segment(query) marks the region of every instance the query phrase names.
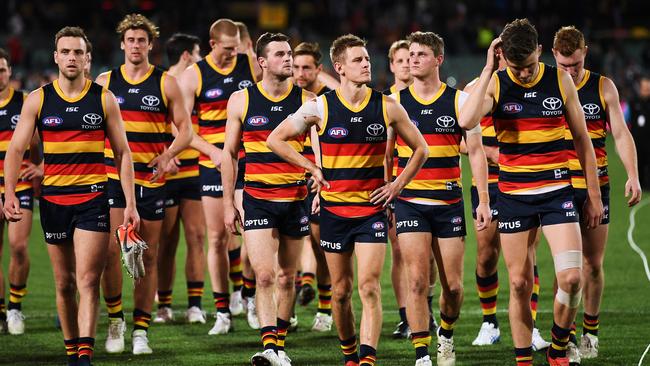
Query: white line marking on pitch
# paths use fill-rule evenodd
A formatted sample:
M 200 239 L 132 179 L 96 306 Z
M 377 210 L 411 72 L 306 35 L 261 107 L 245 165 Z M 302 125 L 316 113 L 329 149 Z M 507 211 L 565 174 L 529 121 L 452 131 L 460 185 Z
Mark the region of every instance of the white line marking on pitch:
M 635 242 L 633 237 L 633 233 L 635 226 L 635 216 L 638 210 L 650 203 L 650 199 L 646 199 L 634 207 L 631 211 L 629 217 L 630 224 L 628 229 L 627 236 L 628 242 L 631 248 L 641 257 L 644 267 L 646 275 L 650 282 L 650 270 L 647 259 L 643 251 L 638 246 Z M 641 366 L 646 355 L 650 349 L 650 343 L 646 348 L 639 361 L 638 366 Z
M 642 366 L 642 363 L 644 358 L 650 349 L 650 343 L 647 348 L 646 347 L 645 351 L 641 357 L 641 359 L 639 361 L 638 366 Z

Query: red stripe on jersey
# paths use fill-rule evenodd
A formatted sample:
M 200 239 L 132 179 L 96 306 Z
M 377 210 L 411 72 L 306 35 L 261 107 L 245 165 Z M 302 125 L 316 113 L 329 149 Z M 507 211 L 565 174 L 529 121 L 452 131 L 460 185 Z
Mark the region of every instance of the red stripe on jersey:
M 437 180 L 441 179 L 450 180 L 457 180 L 460 176 L 460 167 L 450 167 L 448 168 L 422 168 L 412 180 Z M 399 166 L 398 170 L 398 174 L 402 174 L 400 173 L 405 169 Z
M 94 193 L 73 194 L 65 195 L 47 196 L 43 196 L 43 198 L 50 202 L 55 204 L 67 206 L 76 205 L 87 202 L 97 197 L 104 192 L 96 192 Z
M 226 126 L 225 125 L 225 120 L 224 123 L 216 126 L 200 126 L 199 129 L 199 135 L 203 136 L 206 135 L 210 135 L 222 133 L 225 133 Z
M 101 141 L 105 139 L 105 134 L 103 130 L 81 131 L 46 131 L 41 131 L 42 137 L 43 142 L 80 142 Z
M 106 166 L 102 163 L 98 164 L 49 164 L 45 165 L 44 169 L 44 173 L 46 176 L 61 175 L 91 175 L 106 174 Z
M 380 206 L 351 206 L 336 206 L 322 207 L 326 210 L 330 212 L 335 215 L 342 217 L 352 217 L 350 218 L 359 217 L 365 217 L 370 216 L 384 209 Z
M 266 188 L 260 188 L 248 186 L 245 186 L 244 190 L 249 194 L 255 198 L 270 201 L 288 201 L 303 200 L 307 195 L 307 187 L 303 185 L 301 186 L 282 187 Z
M 251 163 L 247 161 L 246 164 L 246 175 L 263 174 L 286 173 L 304 173 L 304 168 L 299 167 L 288 163 Z
M 538 180 L 531 182 L 514 182 L 500 181 L 498 182 L 500 191 L 505 193 L 520 190 L 533 189 L 548 185 L 559 185 L 564 183 L 566 184 L 570 184 L 570 178 L 560 180 Z
M 198 109 L 199 115 L 200 116 L 205 113 L 208 112 L 216 110 L 222 110 L 226 109 L 228 101 L 228 99 L 224 99 L 226 100 L 220 100 L 212 102 L 201 102 Z
M 376 189 L 380 187 L 384 184 L 383 178 L 374 178 L 376 179 L 356 180 L 329 180 L 330 188 L 323 188 L 324 191 L 331 192 L 353 192 L 366 191 L 371 192 Z
M 121 115 L 123 120 L 126 121 L 152 122 L 156 123 L 165 122 L 167 119 L 167 114 L 158 112 L 141 111 L 121 110 Z
M 527 131 L 550 130 L 564 125 L 565 121 L 563 116 L 559 117 L 533 118 L 523 118 L 510 120 L 502 119 L 498 120 L 495 126 L 499 131 L 507 130 L 510 131 Z
M 555 151 L 557 152 L 552 152 L 540 154 L 530 154 L 526 155 L 520 154 L 506 154 L 500 151 L 499 158 L 499 164 L 505 166 L 529 166 L 551 164 L 555 164 L 567 161 L 566 151 Z
M 385 152 L 385 143 L 375 143 L 357 144 L 329 143 L 321 142 L 321 153 L 323 157 L 330 156 L 360 156 L 383 155 Z
M 265 142 L 267 138 L 270 134 L 273 131 L 269 130 L 259 130 L 257 131 L 245 131 L 242 136 L 243 142 Z

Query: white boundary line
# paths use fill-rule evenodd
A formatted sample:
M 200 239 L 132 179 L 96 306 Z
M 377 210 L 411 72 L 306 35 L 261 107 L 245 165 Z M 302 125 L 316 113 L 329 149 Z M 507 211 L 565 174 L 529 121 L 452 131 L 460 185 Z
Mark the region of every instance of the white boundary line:
M 641 359 L 639 361 L 638 366 L 642 366 L 642 363 L 644 358 L 650 349 L 650 343 L 647 348 L 646 347 L 645 351 L 641 357 Z
M 650 199 L 646 199 L 634 207 L 631 211 L 629 217 L 630 224 L 627 232 L 627 236 L 628 242 L 631 248 L 640 256 L 643 263 L 646 275 L 650 282 L 650 269 L 647 258 L 642 250 L 638 246 L 635 242 L 633 237 L 633 233 L 635 226 L 635 216 L 638 210 L 647 205 L 650 204 Z

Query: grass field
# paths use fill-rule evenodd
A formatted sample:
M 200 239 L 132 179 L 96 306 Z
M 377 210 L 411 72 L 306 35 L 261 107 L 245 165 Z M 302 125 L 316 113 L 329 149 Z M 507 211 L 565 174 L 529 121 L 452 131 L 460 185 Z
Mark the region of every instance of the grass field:
M 586 360 L 582 365 L 637 365 L 650 340 L 650 284 L 644 272 L 641 259 L 629 246 L 626 235 L 629 224 L 629 211 L 623 198 L 624 172 L 618 158 L 611 154 L 610 170 L 612 189 L 610 237 L 605 264 L 607 276 L 605 293 L 601 311 L 600 356 L 595 360 Z M 155 354 L 147 357 L 135 357 L 129 353 L 108 356 L 103 349 L 107 324 L 103 302 L 98 329 L 95 365 L 246 365 L 250 356 L 260 349 L 259 332 L 249 329 L 243 317 L 235 318 L 235 331 L 227 336 L 207 336 L 211 324 L 189 326 L 180 321 L 186 302 L 184 276 L 177 276 L 174 289 L 177 322 L 170 325 L 151 325 L 150 341 Z M 0 364 L 17 365 L 65 365 L 65 356 L 61 332 L 55 328 L 55 306 L 52 274 L 39 222 L 35 221 L 30 246 L 32 264 L 28 287 L 29 293 L 22 304 L 26 319 L 26 334 L 21 336 L 0 335 Z M 472 230 L 468 228 L 465 262 L 465 302 L 455 332 L 457 365 L 496 365 L 513 364 L 513 352 L 507 316 L 508 280 L 502 260 L 500 264 L 501 284 L 498 315 L 501 323 L 502 339 L 500 345 L 484 348 L 472 347 L 471 343 L 480 325 L 481 315 L 474 282 L 475 242 Z M 287 346 L 294 365 L 338 365 L 341 358 L 336 333 L 315 333 L 308 331 L 316 308 L 314 302 L 308 309 L 298 308 L 300 326 L 297 333 L 290 333 L 287 339 Z M 384 318 L 383 329 L 378 351 L 379 365 L 412 365 L 414 353 L 409 341 L 392 339 L 390 335 L 398 319 L 395 301 L 390 282 L 390 263 L 388 258 L 382 279 Z M 539 251 L 541 294 L 539 305 L 538 325 L 546 339 L 550 339 L 552 297 L 553 267 L 547 246 L 542 244 Z M 638 211 L 634 238 L 646 254 L 650 256 L 650 205 Z M 132 286 L 127 277 L 124 288 L 124 309 L 130 323 L 132 308 L 131 293 Z M 178 273 L 183 274 L 184 256 L 184 245 L 180 245 L 177 259 Z M 209 286 L 206 282 L 206 295 L 203 300 L 204 309 L 212 309 Z M 6 244 L 2 260 L 5 270 L 8 266 L 8 249 Z M 535 354 L 535 364 L 544 364 L 543 354 Z M 360 302 L 354 297 L 358 316 Z M 465 187 L 469 187 L 469 176 L 465 175 Z M 642 364 L 650 365 L 650 354 Z M 610 142 L 608 151 L 613 152 L 615 147 Z M 130 337 L 127 331 L 127 349 L 129 349 Z

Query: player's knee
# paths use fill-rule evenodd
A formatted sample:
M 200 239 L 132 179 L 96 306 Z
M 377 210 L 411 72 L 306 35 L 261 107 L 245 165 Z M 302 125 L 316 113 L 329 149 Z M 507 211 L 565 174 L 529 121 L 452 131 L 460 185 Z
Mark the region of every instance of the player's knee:
M 447 298 L 448 299 L 457 301 L 462 296 L 463 292 L 463 286 L 461 281 L 459 280 L 457 280 L 452 281 L 448 281 L 448 282 L 447 286 L 443 287 L 443 296 Z M 428 292 L 428 287 L 427 290 Z
M 587 259 L 584 262 L 584 270 L 583 270 L 586 277 L 591 278 L 596 278 L 600 277 L 603 271 L 603 264 L 601 260 Z
M 218 250 L 227 250 L 228 244 L 229 243 L 228 238 L 228 234 L 225 229 L 221 230 L 222 229 L 218 230 L 212 231 L 208 233 L 209 244 Z
M 491 248 L 484 248 L 478 252 L 477 261 L 477 268 L 481 271 L 491 273 L 493 273 L 497 266 L 499 255 L 498 249 L 496 249 L 489 247 Z
M 510 280 L 510 290 L 516 297 L 523 298 L 530 297 L 532 292 L 532 283 L 529 279 L 524 276 L 520 275 L 512 275 L 511 273 Z
M 413 294 L 417 296 L 424 296 L 428 293 L 429 287 L 429 283 L 430 281 L 428 277 L 423 273 L 418 272 L 417 274 L 409 274 L 409 279 L 408 283 L 409 291 Z
M 13 246 L 11 255 L 13 260 L 18 264 L 20 265 L 24 264 L 28 260 L 27 241 L 22 242 L 22 241 L 17 243 Z
M 76 293 L 76 283 L 75 274 L 71 272 L 59 275 L 56 279 L 55 284 L 55 289 L 57 293 L 61 296 L 74 296 Z
M 380 285 L 378 280 L 368 280 L 364 281 L 360 281 L 358 286 L 359 288 L 359 294 L 362 299 L 367 300 L 376 301 L 380 299 L 381 294 Z
M 261 271 L 256 271 L 255 274 L 256 286 L 259 288 L 266 288 L 271 287 L 275 284 L 275 280 L 276 276 L 274 271 L 268 270 L 265 270 Z
M 582 285 L 582 279 L 580 270 L 576 268 L 570 269 L 565 270 L 558 274 L 558 285 L 563 288 L 569 289 L 571 293 L 575 293 L 575 292 L 579 291 Z
M 568 250 L 557 254 L 553 257 L 554 261 L 556 276 L 558 280 L 558 284 L 561 288 L 570 289 L 571 294 L 577 292 L 581 287 L 582 266 L 583 262 L 582 252 L 579 250 Z
M 282 289 L 290 289 L 294 287 L 295 285 L 295 270 L 287 271 L 282 270 L 278 275 L 277 282 L 278 280 L 278 287 Z
M 200 229 L 199 227 L 191 226 L 187 226 L 185 229 L 186 243 L 187 241 L 188 248 L 203 248 L 205 240 L 205 231 Z
M 77 284 L 79 292 L 90 291 L 98 291 L 99 287 L 100 281 L 101 276 L 94 272 L 91 272 L 80 275 L 77 280 Z

